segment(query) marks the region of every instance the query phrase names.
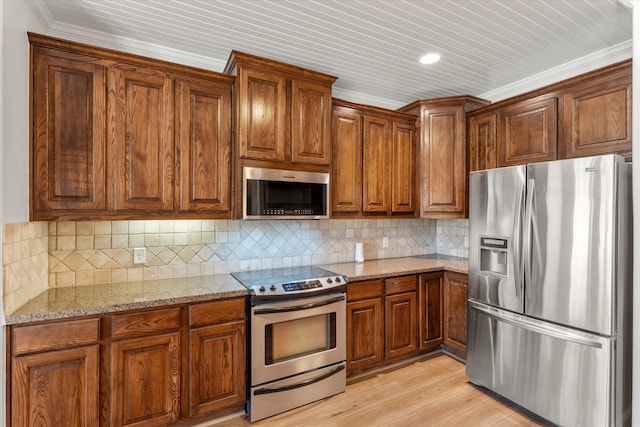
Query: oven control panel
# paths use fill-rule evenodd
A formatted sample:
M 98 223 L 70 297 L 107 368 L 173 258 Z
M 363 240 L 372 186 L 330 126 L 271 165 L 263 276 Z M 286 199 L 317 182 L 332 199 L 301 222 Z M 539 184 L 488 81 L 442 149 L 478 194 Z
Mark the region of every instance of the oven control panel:
M 336 276 L 334 277 L 328 277 L 277 284 L 253 286 L 253 289 L 256 295 L 279 295 L 310 292 L 311 293 L 323 289 L 330 289 L 339 286 L 346 285 L 347 279 L 343 276 Z

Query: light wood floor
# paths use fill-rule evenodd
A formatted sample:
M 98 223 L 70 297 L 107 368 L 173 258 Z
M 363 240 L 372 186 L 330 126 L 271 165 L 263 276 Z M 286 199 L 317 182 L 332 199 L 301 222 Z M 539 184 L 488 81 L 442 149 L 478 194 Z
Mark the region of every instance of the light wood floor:
M 313 403 L 252 424 L 243 417 L 233 418 L 211 425 L 215 427 L 268 427 L 279 426 L 348 427 L 362 426 L 371 427 L 424 426 L 547 426 L 543 420 L 528 412 L 491 393 L 476 387 L 467 382 L 464 364 L 444 354 L 440 354 L 428 359 L 419 361 L 407 366 L 355 382 L 350 381 L 345 392 L 322 401 Z

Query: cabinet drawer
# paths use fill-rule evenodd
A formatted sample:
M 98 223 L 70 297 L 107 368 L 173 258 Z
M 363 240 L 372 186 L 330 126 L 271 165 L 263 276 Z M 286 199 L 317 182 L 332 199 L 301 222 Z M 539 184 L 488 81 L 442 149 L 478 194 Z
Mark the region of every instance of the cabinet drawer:
M 353 301 L 377 297 L 382 294 L 382 280 L 376 280 L 372 281 L 367 281 L 356 283 L 352 283 L 347 286 L 347 301 Z
M 179 329 L 181 321 L 180 308 L 165 309 L 136 313 L 119 315 L 113 316 L 111 328 L 112 338 L 117 339 L 126 338 L 166 331 Z
M 239 298 L 237 299 L 232 299 L 196 304 L 189 306 L 189 326 L 211 324 L 228 322 L 237 320 L 241 320 L 245 318 L 245 298 Z
M 91 344 L 97 342 L 99 338 L 99 318 L 89 319 L 15 327 L 13 330 L 14 354 L 19 355 L 43 351 L 60 350 Z
M 385 291 L 387 295 L 413 291 L 417 291 L 417 279 L 415 275 L 408 276 L 386 279 L 385 282 Z

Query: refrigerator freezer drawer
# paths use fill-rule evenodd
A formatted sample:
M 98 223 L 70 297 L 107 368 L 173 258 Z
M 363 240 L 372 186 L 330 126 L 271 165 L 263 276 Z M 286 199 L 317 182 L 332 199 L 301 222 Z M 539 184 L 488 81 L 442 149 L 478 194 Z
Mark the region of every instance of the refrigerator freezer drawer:
M 474 302 L 468 301 L 469 323 L 467 349 L 467 376 L 472 383 L 488 388 L 554 423 L 563 426 L 604 426 L 623 425 L 622 414 L 616 414 L 614 408 L 614 360 L 615 340 L 557 326 Z

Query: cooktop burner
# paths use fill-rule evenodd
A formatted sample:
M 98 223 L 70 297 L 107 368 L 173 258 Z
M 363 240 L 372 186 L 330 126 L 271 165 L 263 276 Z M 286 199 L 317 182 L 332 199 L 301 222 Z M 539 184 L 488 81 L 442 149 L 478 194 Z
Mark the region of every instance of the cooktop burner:
M 250 271 L 236 272 L 231 273 L 233 277 L 250 290 L 255 300 L 282 299 L 283 296 L 293 298 L 311 295 L 301 295 L 311 293 L 315 294 L 330 291 L 342 291 L 347 283 L 347 277 L 316 266 L 300 266 Z

